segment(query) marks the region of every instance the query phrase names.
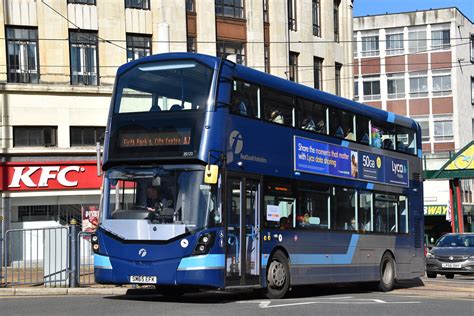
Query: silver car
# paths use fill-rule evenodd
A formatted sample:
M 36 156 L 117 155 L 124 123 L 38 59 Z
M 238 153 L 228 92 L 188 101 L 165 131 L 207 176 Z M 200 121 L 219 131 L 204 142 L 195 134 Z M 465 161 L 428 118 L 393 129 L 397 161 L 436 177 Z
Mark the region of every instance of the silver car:
M 426 273 L 428 278 L 436 278 L 437 274 L 445 275 L 446 278 L 453 279 L 455 274 L 474 274 L 474 233 L 451 233 L 443 236 L 438 240 L 435 246 L 426 254 Z

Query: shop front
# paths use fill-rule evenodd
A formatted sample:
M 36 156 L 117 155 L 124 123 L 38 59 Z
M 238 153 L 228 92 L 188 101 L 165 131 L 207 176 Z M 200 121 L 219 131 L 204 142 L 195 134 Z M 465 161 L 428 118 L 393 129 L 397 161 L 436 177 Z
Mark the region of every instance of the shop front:
M 63 226 L 68 224 L 71 219 L 76 219 L 78 223 L 88 229 L 97 223 L 97 215 L 100 199 L 100 190 L 102 182 L 102 177 L 97 175 L 96 161 L 82 161 L 26 162 L 7 162 L 0 166 L 0 191 L 2 210 L 2 234 L 9 229 L 26 229 Z

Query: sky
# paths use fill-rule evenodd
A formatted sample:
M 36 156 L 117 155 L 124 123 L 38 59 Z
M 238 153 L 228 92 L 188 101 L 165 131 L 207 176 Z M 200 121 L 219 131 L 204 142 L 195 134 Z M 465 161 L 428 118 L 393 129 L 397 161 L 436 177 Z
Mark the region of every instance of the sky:
M 474 0 L 354 0 L 354 16 L 360 16 L 389 13 L 403 12 L 410 11 L 431 9 L 451 7 L 456 7 L 474 23 Z

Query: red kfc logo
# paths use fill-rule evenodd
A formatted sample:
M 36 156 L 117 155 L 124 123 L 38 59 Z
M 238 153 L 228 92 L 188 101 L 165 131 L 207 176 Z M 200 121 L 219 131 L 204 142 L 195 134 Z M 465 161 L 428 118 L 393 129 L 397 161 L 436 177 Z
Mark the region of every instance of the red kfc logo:
M 95 163 L 91 162 L 76 163 L 76 162 L 71 164 L 63 163 L 57 164 L 45 163 L 40 165 L 39 163 L 30 163 L 28 166 L 23 163 L 7 163 L 6 170 L 6 190 L 16 191 L 23 190 L 40 190 L 63 189 L 95 189 L 100 188 L 101 184 L 102 178 L 98 176 Z

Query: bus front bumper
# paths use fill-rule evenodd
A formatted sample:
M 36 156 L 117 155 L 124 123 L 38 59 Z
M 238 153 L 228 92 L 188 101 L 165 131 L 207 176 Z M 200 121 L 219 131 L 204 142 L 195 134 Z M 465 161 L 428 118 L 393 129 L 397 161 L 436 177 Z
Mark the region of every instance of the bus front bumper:
M 129 284 L 140 283 L 132 281 L 132 277 L 156 277 L 156 283 L 141 283 L 141 284 L 168 285 L 191 285 L 221 288 L 224 286 L 224 274 L 223 255 L 207 255 L 173 259 L 169 260 L 141 262 L 121 259 L 95 254 L 94 259 L 94 274 L 96 282 L 102 284 Z

